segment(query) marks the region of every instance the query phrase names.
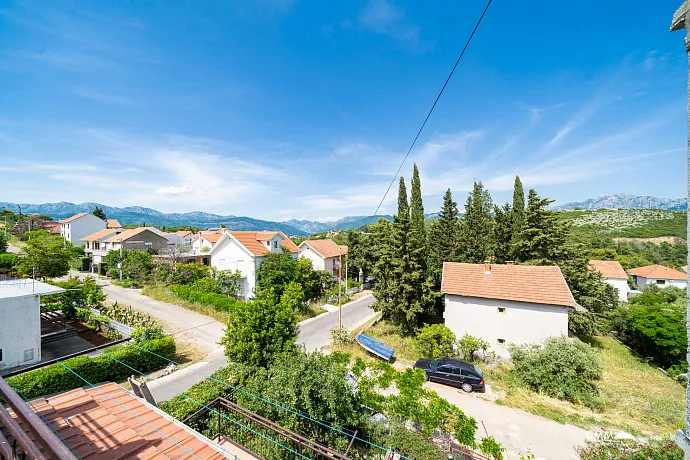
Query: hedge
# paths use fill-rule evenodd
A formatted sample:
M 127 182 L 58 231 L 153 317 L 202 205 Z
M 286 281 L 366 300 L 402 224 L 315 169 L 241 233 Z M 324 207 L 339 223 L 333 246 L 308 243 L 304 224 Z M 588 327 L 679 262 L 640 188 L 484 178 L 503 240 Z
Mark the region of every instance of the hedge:
M 59 393 L 89 385 L 58 363 L 20 374 L 6 379 L 9 384 L 20 391 L 25 398 L 33 398 L 44 395 Z M 84 355 L 65 360 L 64 364 L 92 384 L 123 380 L 132 375 L 138 375 L 133 370 L 117 362 L 105 355 L 101 355 L 91 358 Z M 114 358 L 144 373 L 155 371 L 169 364 L 165 359 L 155 356 L 132 345 L 128 345 L 108 352 Z M 176 351 L 176 346 L 173 338 L 169 337 L 162 338 L 139 344 L 139 346 L 169 359 L 174 359 Z
M 216 311 L 229 311 L 237 305 L 242 303 L 242 302 L 222 294 L 220 294 L 198 290 L 191 286 L 183 285 L 171 285 L 170 288 L 173 293 L 179 297 L 190 302 L 195 302 L 213 307 Z

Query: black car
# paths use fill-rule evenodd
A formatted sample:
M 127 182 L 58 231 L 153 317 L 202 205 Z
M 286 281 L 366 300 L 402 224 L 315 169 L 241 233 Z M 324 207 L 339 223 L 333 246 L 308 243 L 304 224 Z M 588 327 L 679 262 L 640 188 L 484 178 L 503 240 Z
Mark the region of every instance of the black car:
M 420 359 L 414 364 L 414 368 L 424 370 L 429 381 L 440 383 L 460 388 L 466 392 L 476 391 L 481 392 L 485 392 L 485 385 L 482 372 L 478 367 L 468 362 L 458 359 L 443 357 L 444 358 L 424 359 Z

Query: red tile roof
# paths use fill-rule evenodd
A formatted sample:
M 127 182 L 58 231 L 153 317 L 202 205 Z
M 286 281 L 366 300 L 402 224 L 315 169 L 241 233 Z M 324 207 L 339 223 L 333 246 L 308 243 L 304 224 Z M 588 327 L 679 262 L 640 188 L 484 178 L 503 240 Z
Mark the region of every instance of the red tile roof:
M 66 219 L 61 220 L 58 222 L 63 223 L 68 223 L 80 218 L 90 213 L 83 213 L 79 213 L 72 216 Z
M 625 271 L 621 265 L 618 261 L 590 260 L 589 263 L 590 267 L 595 271 L 599 272 L 603 278 L 622 279 L 627 279 L 628 277 Z
M 565 281 L 558 266 L 498 265 L 491 265 L 490 272 L 486 273 L 484 264 L 474 264 L 443 262 L 442 292 L 453 295 L 494 299 L 578 308 L 582 308 L 575 301 L 570 290 Z
M 347 246 L 339 245 L 330 239 L 324 239 L 320 240 L 306 240 L 298 246 L 303 248 L 303 245 L 310 247 L 324 258 L 338 257 L 340 255 L 345 255 L 347 252 Z
M 183 238 L 191 234 L 192 234 L 192 232 L 188 230 L 181 230 L 174 233 Z
M 271 253 L 270 248 L 261 242 L 271 240 L 277 233 L 282 237 L 282 247 L 293 254 L 299 252 L 298 247 L 288 238 L 281 232 L 263 232 L 241 231 L 229 231 L 228 233 L 232 236 L 250 252 L 255 256 L 262 256 Z
M 223 459 L 222 450 L 207 439 L 166 414 L 141 400 L 114 383 L 100 384 L 95 388 L 81 388 L 52 396 L 38 398 L 31 401 L 35 408 L 74 450 L 80 458 L 87 460 L 118 459 L 153 459 L 164 458 L 187 459 L 197 458 L 208 459 Z
M 215 244 L 220 238 L 223 234 L 221 233 L 199 233 L 195 239 L 197 239 L 200 237 L 202 237 L 209 242 L 213 244 Z
M 86 236 L 80 239 L 82 241 L 97 241 L 107 237 L 110 235 L 117 235 L 117 229 L 104 229 L 96 232 L 92 234 Z
M 111 229 L 120 228 L 122 227 L 118 220 L 116 219 L 107 219 L 106 222 L 106 228 Z
M 49 233 L 58 234 L 60 233 L 60 222 L 56 221 L 47 221 L 42 224 L 44 229 L 48 231 Z
M 687 274 L 667 267 L 662 265 L 651 265 L 647 266 L 635 268 L 628 270 L 629 274 L 645 278 L 665 279 L 674 280 L 687 280 L 688 276 Z

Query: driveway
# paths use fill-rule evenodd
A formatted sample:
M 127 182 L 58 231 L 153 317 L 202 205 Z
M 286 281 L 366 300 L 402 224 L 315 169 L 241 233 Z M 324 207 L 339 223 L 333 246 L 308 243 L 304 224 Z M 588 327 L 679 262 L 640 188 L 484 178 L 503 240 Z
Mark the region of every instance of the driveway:
M 573 447 L 584 444 L 585 440 L 594 438 L 594 433 L 572 425 L 564 425 L 551 420 L 516 409 L 499 405 L 471 394 L 467 394 L 457 389 L 443 385 L 429 382 L 425 387 L 436 392 L 442 397 L 476 419 L 478 424 L 477 434 L 481 437 L 486 435 L 484 429 L 506 448 L 505 456 L 507 460 L 519 460 L 521 454 L 526 455 L 529 451 L 539 460 L 575 460 L 579 459 Z
M 204 361 L 196 363 L 155 381 L 149 381 L 148 385 L 156 401 L 169 399 L 206 378 L 203 374 L 209 375 L 228 364 L 222 348 L 218 343 L 224 334 L 225 325 L 208 317 L 170 303 L 158 301 L 142 295 L 139 290 L 123 288 L 98 280 L 109 301 L 129 306 L 149 314 L 165 324 L 167 332 L 174 336 L 176 340 L 190 343 L 207 351 Z M 330 329 L 338 325 L 338 312 L 333 312 L 303 321 L 300 325 L 300 334 L 297 342 L 302 343 L 311 351 L 321 348 L 330 341 Z M 369 307 L 375 299 L 370 295 L 344 305 L 342 309 L 344 327 L 351 327 L 366 320 L 375 313 Z

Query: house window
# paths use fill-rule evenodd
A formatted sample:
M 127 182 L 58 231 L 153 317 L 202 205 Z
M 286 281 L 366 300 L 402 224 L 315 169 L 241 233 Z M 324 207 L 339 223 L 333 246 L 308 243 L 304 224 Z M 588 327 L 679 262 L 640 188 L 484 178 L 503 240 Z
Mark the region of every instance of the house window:
M 656 280 L 656 284 L 659 285 L 665 285 L 665 280 Z
M 498 313 L 504 313 L 506 312 L 506 308 L 504 307 L 498 307 Z
M 273 247 L 277 249 L 278 247 L 278 241 L 276 240 L 272 243 L 274 243 Z
M 33 361 L 34 359 L 34 349 L 26 349 L 28 350 L 24 350 L 24 362 Z
M 0 349 L 0 361 L 2 361 L 2 349 Z
M 505 345 L 505 339 L 499 338 L 497 340 L 498 345 Z
M 152 243 L 150 242 L 145 242 L 145 247 L 148 248 L 152 248 Z

